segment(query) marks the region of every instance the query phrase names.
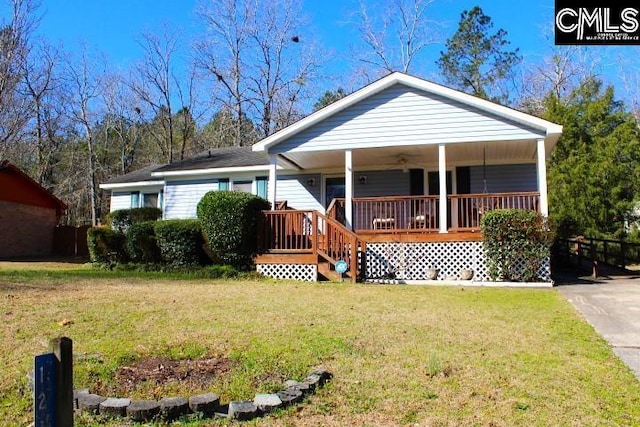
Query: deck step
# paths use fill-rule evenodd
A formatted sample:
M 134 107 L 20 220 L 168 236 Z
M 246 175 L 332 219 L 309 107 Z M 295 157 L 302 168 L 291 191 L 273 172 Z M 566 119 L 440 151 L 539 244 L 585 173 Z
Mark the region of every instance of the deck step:
M 326 280 L 330 281 L 335 282 L 341 281 L 341 279 L 350 280 L 347 272 L 341 276 L 338 272 L 333 269 L 331 263 L 327 261 L 319 261 L 317 266 L 318 270 L 318 274 Z

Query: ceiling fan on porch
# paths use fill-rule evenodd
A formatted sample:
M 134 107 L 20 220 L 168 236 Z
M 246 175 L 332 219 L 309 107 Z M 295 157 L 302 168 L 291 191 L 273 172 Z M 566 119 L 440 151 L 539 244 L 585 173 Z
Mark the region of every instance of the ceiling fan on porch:
M 399 154 L 395 156 L 395 162 L 391 165 L 389 169 L 401 169 L 403 173 L 408 173 L 410 169 L 415 168 L 419 168 L 424 167 L 416 163 L 410 161 L 411 156 L 404 154 Z

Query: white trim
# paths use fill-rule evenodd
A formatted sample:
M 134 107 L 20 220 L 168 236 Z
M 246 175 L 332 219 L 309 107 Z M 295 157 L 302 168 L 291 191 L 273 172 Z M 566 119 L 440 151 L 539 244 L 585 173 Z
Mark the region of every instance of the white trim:
M 244 166 L 236 167 L 216 168 L 185 170 L 181 170 L 162 172 L 153 172 L 151 175 L 155 177 L 165 177 L 188 176 L 192 176 L 212 174 L 223 174 L 239 172 L 266 171 L 265 172 L 269 170 L 269 165 L 260 165 L 256 166 Z M 280 167 L 278 168 L 282 169 L 284 168 Z
M 394 72 L 379 80 L 312 114 L 253 145 L 253 151 L 267 151 L 273 146 L 341 111 L 363 100 L 396 84 L 400 84 L 447 98 L 522 124 L 528 126 L 545 131 L 547 137 L 559 138 L 562 131 L 562 126 L 556 124 L 504 106 L 427 81 L 398 72 Z
M 139 182 L 117 183 L 108 184 L 110 183 L 99 184 L 99 188 L 106 190 L 121 189 L 136 187 L 149 187 L 156 186 L 163 187 L 165 183 L 164 181 L 137 181 Z
M 271 205 L 271 209 L 274 210 L 276 209 L 277 195 L 277 168 L 278 170 L 277 161 L 277 156 L 271 154 L 269 157 L 270 164 L 268 170 L 268 184 L 267 193 L 268 199 Z
M 353 154 L 351 150 L 346 150 L 345 153 L 345 225 L 348 229 L 353 230 L 353 197 L 354 193 L 353 170 Z
M 439 233 L 448 233 L 447 220 L 447 182 L 446 178 L 447 174 L 446 163 L 446 146 L 440 143 L 439 148 L 439 196 L 440 222 Z
M 542 138 L 537 141 L 537 166 L 538 188 L 540 196 L 540 211 L 543 216 L 547 217 L 549 213 L 548 202 L 548 189 L 547 185 L 546 162 L 545 142 Z

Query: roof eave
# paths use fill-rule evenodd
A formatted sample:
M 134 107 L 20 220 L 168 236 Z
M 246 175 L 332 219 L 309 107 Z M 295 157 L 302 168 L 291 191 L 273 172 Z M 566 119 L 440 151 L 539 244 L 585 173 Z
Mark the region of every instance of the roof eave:
M 221 174 L 243 172 L 268 171 L 269 165 L 255 165 L 253 166 L 239 166 L 235 167 L 213 168 L 199 169 L 183 170 L 165 171 L 153 172 L 151 176 L 158 177 L 192 176 L 214 174 Z
M 115 183 L 104 183 L 99 185 L 99 188 L 105 190 L 110 190 L 127 188 L 132 187 L 142 187 L 163 186 L 165 181 L 135 181 L 137 182 Z

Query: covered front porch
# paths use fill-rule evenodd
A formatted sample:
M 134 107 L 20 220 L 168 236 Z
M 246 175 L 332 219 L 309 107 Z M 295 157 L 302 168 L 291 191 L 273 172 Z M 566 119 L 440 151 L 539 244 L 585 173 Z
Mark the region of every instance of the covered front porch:
M 333 237 L 321 224 L 328 224 L 332 230 L 343 229 L 350 238 L 341 254 L 352 268 L 350 278 L 401 277 L 408 280 L 419 280 L 430 266 L 438 265 L 442 277 L 450 277 L 463 267 L 486 271 L 480 229 L 483 214 L 493 209 L 531 209 L 548 216 L 546 160 L 560 136 L 561 127 L 547 121 L 410 76 L 394 73 L 309 116 L 254 145 L 253 149 L 269 155 L 268 198 L 275 210 L 279 200 L 287 201 L 288 208 L 305 214 L 273 210 L 267 216 L 266 253 L 308 251 L 332 241 Z

